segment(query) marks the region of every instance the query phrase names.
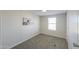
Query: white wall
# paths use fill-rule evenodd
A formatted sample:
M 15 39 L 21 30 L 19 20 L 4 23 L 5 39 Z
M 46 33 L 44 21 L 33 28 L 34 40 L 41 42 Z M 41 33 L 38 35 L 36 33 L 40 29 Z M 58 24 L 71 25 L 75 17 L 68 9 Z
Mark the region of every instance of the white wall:
M 27 40 L 32 37 L 38 34 L 39 34 L 39 17 L 34 15 L 28 11 L 0 11 L 0 15 L 2 18 L 2 37 L 3 43 L 2 41 L 3 45 L 2 47 L 5 48 L 11 48 L 18 44 L 23 42 L 23 41 Z M 24 25 L 23 27 L 22 22 L 22 18 L 25 17 L 29 17 L 32 21 L 33 22 L 29 25 Z
M 79 44 L 79 37 L 78 39 L 79 36 L 79 32 L 78 34 L 79 28 L 78 29 L 79 24 L 78 20 L 79 22 L 79 16 L 78 18 L 79 14 L 79 11 L 68 11 L 67 14 L 67 38 L 68 44 L 68 48 L 79 48 L 79 47 L 74 47 L 73 43 L 77 44 L 78 46 Z
M 0 48 L 2 48 L 2 42 L 1 31 L 1 16 L 0 18 Z
M 60 15 L 56 15 L 46 16 L 42 16 L 40 17 L 41 21 L 40 19 L 41 30 L 40 28 L 41 33 L 50 35 L 55 36 L 62 38 L 66 38 L 66 14 L 58 14 Z M 48 28 L 48 17 L 56 17 L 57 21 L 56 19 L 57 24 L 56 22 L 56 29 L 58 30 L 54 31 L 49 31 Z

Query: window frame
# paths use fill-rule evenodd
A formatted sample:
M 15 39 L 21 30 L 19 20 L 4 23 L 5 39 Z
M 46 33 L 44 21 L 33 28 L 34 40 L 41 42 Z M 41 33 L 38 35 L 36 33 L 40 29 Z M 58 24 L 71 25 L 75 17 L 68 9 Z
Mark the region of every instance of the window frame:
M 56 17 L 49 17 L 48 18 L 48 30 L 55 31 L 56 31 Z M 50 19 L 54 19 L 55 18 L 55 22 L 50 22 Z M 50 27 L 49 26 L 52 25 L 52 28 Z M 55 26 L 55 27 L 54 28 L 54 26 Z

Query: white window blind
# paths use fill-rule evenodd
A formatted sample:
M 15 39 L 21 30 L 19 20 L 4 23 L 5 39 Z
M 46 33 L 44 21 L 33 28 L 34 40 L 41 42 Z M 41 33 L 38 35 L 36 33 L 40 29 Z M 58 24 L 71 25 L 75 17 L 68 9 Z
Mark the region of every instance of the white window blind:
M 48 18 L 48 30 L 54 30 L 55 32 L 56 28 L 56 17 L 52 18 Z

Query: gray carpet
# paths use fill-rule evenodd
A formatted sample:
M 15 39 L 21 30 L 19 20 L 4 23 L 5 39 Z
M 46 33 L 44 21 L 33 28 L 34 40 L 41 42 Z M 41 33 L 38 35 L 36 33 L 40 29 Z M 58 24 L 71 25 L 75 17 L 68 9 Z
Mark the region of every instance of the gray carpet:
M 13 49 L 67 49 L 68 47 L 67 43 L 65 39 L 52 36 L 41 34 L 40 34 L 36 36 L 18 45 L 12 48 Z

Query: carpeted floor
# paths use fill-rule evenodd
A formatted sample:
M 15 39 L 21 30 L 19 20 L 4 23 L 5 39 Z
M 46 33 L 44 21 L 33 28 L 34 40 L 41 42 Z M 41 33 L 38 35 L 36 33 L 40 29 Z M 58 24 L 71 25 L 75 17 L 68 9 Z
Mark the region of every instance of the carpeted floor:
M 67 49 L 68 48 L 66 40 L 64 39 L 52 36 L 41 34 L 40 34 L 36 36 L 18 45 L 12 48 L 13 49 Z

